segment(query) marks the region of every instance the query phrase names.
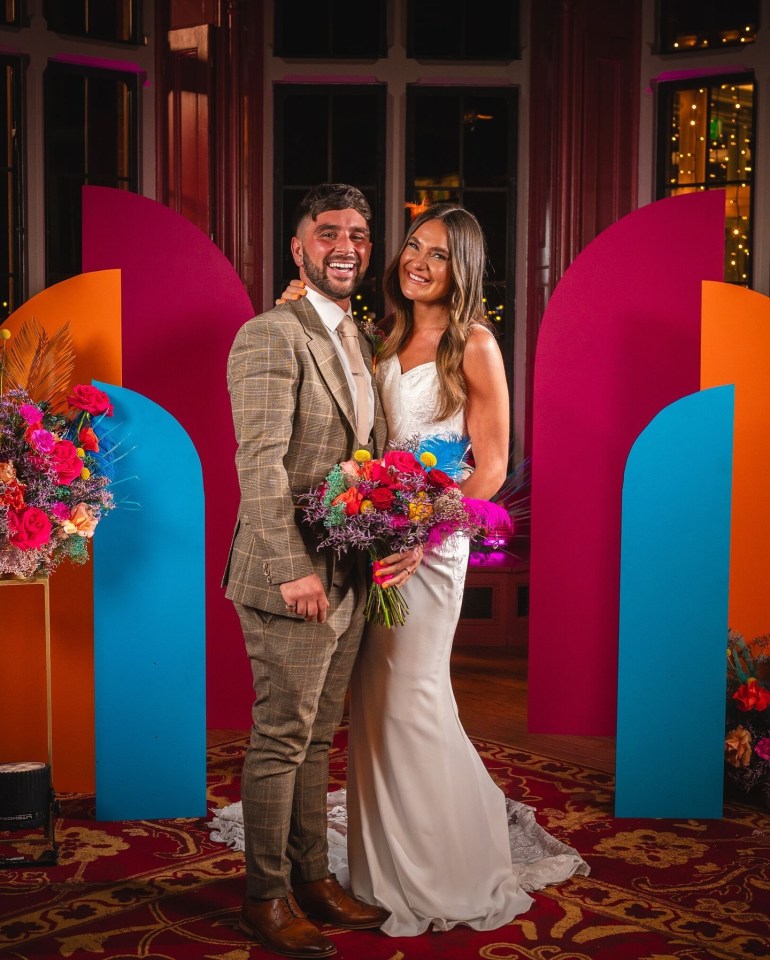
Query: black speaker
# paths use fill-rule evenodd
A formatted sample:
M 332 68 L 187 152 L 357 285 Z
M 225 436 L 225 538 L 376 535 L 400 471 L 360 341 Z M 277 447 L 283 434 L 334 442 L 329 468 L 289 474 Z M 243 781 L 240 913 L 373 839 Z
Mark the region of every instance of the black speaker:
M 15 762 L 0 764 L 0 830 L 11 831 L 35 828 L 48 825 L 50 819 L 53 796 L 50 765 L 42 762 Z

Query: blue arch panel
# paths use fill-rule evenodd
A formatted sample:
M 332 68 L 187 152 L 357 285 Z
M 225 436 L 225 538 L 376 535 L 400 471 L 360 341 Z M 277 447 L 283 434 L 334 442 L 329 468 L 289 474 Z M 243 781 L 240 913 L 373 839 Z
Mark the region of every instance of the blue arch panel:
M 110 436 L 116 442 L 114 495 L 118 506 L 102 521 L 94 538 L 94 648 L 96 788 L 97 820 L 197 817 L 206 813 L 205 616 L 204 561 L 204 501 L 201 464 L 189 436 L 172 416 L 148 398 L 125 388 L 95 383 L 109 395 L 114 407 Z
M 722 386 L 687 396 L 663 409 L 639 436 L 626 463 L 622 505 L 618 693 L 615 815 L 619 817 L 720 818 L 723 812 L 724 740 L 734 386 Z

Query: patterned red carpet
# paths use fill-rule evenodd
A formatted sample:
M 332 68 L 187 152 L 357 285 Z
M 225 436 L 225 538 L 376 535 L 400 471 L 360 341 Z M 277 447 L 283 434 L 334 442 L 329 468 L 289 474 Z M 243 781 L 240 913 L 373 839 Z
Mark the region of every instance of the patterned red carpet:
M 581 851 L 593 873 L 535 895 L 534 907 L 517 922 L 496 931 L 481 934 L 463 928 L 409 939 L 391 939 L 376 931 L 352 932 L 328 927 L 324 930 L 336 943 L 340 960 L 520 960 L 724 960 L 770 958 L 770 816 L 756 809 L 731 803 L 722 821 L 613 820 L 612 783 L 608 775 L 494 743 L 476 741 L 489 770 L 507 793 L 536 807 L 543 826 Z M 92 820 L 92 797 L 65 796 L 57 829 L 60 853 L 59 866 L 0 871 L 0 956 L 24 959 L 71 957 L 99 960 L 246 960 L 273 956 L 245 939 L 234 924 L 243 890 L 243 857 L 210 840 L 204 819 L 105 823 Z M 212 732 L 209 753 L 209 802 L 216 807 L 237 799 L 245 738 L 236 732 Z M 344 785 L 345 731 L 338 736 L 333 758 L 333 783 Z

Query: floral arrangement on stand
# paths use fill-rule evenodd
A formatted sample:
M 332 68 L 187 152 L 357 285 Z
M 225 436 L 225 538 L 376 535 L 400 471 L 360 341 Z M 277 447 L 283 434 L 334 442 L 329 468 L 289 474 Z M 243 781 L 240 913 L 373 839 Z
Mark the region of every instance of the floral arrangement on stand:
M 727 780 L 744 794 L 758 795 L 766 807 L 770 810 L 770 636 L 757 637 L 748 645 L 741 636 L 729 630 L 727 657 L 727 701 L 725 755 Z
M 112 477 L 113 445 L 103 426 L 103 418 L 112 416 L 113 410 L 108 395 L 89 384 L 68 388 L 75 362 L 67 324 L 50 338 L 34 320 L 27 322 L 9 347 L 10 332 L 0 327 L 0 575 L 21 578 L 49 575 L 64 559 L 81 564 L 88 561 L 88 543 L 102 517 L 115 506 L 109 487 Z
M 503 509 L 486 501 L 463 497 L 458 484 L 448 473 L 438 467 L 438 457 L 431 449 L 390 450 L 381 459 L 373 459 L 367 450 L 357 450 L 352 459 L 333 467 L 321 485 L 305 495 L 304 519 L 324 532 L 319 548 L 332 547 L 339 555 L 353 549 L 366 550 L 372 562 L 372 578 L 364 614 L 368 620 L 389 626 L 403 625 L 408 614 L 408 606 L 397 586 L 383 587 L 378 581 L 380 561 L 386 556 L 421 546 L 430 551 L 458 532 L 474 538 L 483 530 L 510 526 L 510 517 Z M 452 440 L 446 445 L 454 450 Z M 434 450 L 442 445 L 433 443 Z

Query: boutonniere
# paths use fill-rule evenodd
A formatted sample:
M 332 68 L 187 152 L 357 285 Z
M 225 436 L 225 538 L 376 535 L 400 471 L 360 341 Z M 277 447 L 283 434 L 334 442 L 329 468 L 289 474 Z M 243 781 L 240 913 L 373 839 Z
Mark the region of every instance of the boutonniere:
M 377 327 L 373 319 L 366 319 L 361 323 L 361 327 L 367 339 L 370 343 L 372 347 L 372 363 L 373 371 L 376 372 L 378 358 L 382 352 L 387 336 L 381 328 Z

